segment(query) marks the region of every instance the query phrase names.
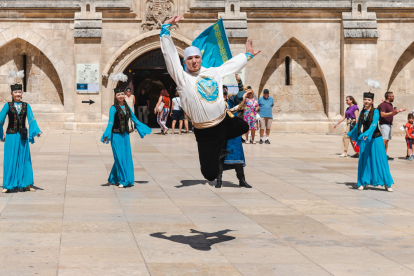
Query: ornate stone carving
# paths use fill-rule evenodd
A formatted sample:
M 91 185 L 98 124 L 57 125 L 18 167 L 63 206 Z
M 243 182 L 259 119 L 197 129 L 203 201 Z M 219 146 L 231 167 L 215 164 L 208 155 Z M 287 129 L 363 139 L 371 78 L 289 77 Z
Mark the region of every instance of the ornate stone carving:
M 142 23 L 142 28 L 147 30 L 160 29 L 162 24 L 168 19 L 172 17 L 171 14 L 173 4 L 173 0 L 147 0 L 147 6 L 146 23 Z M 172 26 L 175 27 L 176 25 Z

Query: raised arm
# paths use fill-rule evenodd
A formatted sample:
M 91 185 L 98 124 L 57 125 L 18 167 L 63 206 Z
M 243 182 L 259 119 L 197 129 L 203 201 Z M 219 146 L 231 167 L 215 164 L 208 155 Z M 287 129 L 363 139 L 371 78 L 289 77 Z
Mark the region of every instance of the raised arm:
M 262 51 L 256 51 L 255 52 L 252 39 L 251 39 L 246 42 L 246 53 L 244 54 L 240 54 L 236 56 L 229 60 L 219 67 L 216 68 L 221 76 L 223 76 L 223 77 L 227 75 L 236 73 L 240 71 L 246 66 L 247 62 L 253 58 L 256 55 Z
M 240 100 L 244 99 L 243 98 L 244 92 L 244 87 L 240 76 L 237 72 L 235 75 L 236 75 L 236 79 L 238 83 L 238 88 L 239 90 L 237 94 L 237 98 Z
M 177 23 L 183 16 L 176 16 L 166 21 L 161 27 L 160 39 L 161 41 L 161 49 L 166 63 L 167 69 L 170 75 L 179 87 L 185 86 L 184 85 L 185 80 L 184 75 L 184 70 L 181 64 L 179 56 L 170 34 L 170 30 L 171 26 Z

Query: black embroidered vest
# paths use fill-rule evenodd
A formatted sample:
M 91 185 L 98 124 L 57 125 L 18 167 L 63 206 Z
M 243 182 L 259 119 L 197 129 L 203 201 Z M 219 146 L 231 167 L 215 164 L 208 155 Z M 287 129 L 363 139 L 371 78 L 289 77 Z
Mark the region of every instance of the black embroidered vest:
M 365 121 L 364 112 L 365 111 L 362 111 L 360 117 L 360 121 L 362 124 L 362 131 L 363 133 L 367 131 L 370 127 L 372 122 L 372 119 Z M 378 122 L 376 129 L 375 129 L 373 134 L 372 137 L 373 138 L 381 137 L 382 136 L 381 132 L 379 128 L 379 124 Z
M 9 121 L 6 133 L 9 134 L 15 134 L 21 130 L 21 129 L 26 127 L 27 107 L 27 103 L 23 102 L 22 103 L 22 108 L 20 113 L 19 115 L 16 109 L 15 110 L 14 104 L 13 102 L 9 102 L 9 108 L 8 115 Z
M 128 122 L 130 118 L 130 110 L 128 106 L 126 106 L 126 115 L 120 106 L 119 105 L 115 106 L 115 107 L 117 111 L 115 114 L 114 123 L 112 128 L 112 132 L 115 133 L 121 133 L 128 132 L 129 134 L 129 129 Z

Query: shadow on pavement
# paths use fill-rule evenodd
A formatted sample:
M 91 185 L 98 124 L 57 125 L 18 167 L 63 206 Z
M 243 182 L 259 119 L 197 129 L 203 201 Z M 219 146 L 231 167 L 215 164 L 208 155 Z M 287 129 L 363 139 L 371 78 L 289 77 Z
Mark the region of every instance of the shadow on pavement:
M 152 237 L 169 240 L 177 243 L 186 244 L 193 248 L 197 250 L 203 251 L 207 251 L 211 250 L 211 245 L 219 243 L 228 241 L 236 239 L 234 237 L 225 235 L 229 232 L 234 230 L 228 229 L 216 232 L 211 233 L 198 231 L 191 228 L 191 234 L 199 234 L 197 235 L 191 235 L 187 236 L 183 235 L 176 235 L 166 236 L 164 232 L 159 232 L 150 234 L 151 238 Z
M 179 188 L 188 187 L 198 185 L 205 185 L 207 184 L 211 186 L 214 186 L 216 182 L 215 181 L 199 180 L 183 180 L 179 182 L 181 182 L 181 185 L 177 186 L 175 186 L 173 187 Z M 241 188 L 240 186 L 229 181 L 223 181 L 223 183 L 222 187 L 226 187 Z

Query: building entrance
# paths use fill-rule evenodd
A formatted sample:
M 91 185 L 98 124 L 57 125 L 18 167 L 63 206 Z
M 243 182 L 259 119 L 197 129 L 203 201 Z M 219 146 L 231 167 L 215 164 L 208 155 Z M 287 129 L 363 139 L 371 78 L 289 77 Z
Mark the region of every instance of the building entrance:
M 141 108 L 138 104 L 138 100 L 141 94 L 141 90 L 145 90 L 145 92 L 149 98 L 148 122 L 148 126 L 152 128 L 159 128 L 159 124 L 157 122 L 156 114 L 154 114 L 154 110 L 160 95 L 161 90 L 166 89 L 169 94 L 171 99 L 174 97 L 176 89 L 176 84 L 170 76 L 167 70 L 163 55 L 160 49 L 158 49 L 144 54 L 136 59 L 128 66 L 124 72 L 128 77 L 129 83 L 128 85 L 134 93 L 136 99 L 135 112 L 138 118 L 138 113 Z M 171 125 L 171 117 L 168 116 L 167 125 L 170 129 Z

